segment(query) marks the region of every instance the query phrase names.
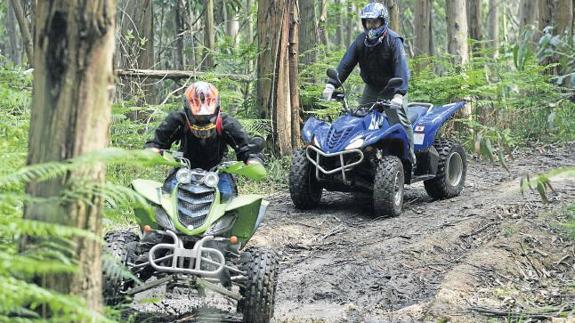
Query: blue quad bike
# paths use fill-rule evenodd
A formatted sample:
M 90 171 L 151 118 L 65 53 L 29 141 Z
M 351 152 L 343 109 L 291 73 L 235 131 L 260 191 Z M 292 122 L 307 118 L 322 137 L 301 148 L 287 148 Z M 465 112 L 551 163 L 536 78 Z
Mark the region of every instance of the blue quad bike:
M 406 111 L 414 130 L 414 147 L 416 158 L 416 166 L 409 152 L 409 141 L 407 133 L 400 124 L 390 125 L 384 111 L 385 106 L 391 106 L 391 101 L 382 100 L 353 109 L 349 109 L 345 95 L 345 90 L 342 85 L 343 92 L 334 93 L 335 100 L 343 102 L 345 113 L 331 124 L 313 117 L 307 120 L 302 131 L 302 135 L 305 147 L 294 152 L 289 176 L 289 188 L 292 201 L 298 209 L 312 209 L 320 203 L 323 190 L 370 194 L 375 216 L 398 216 L 403 211 L 404 185 L 422 181 L 428 194 L 435 199 L 444 199 L 459 195 L 463 189 L 466 175 L 467 163 L 465 151 L 457 141 L 439 137 L 439 129 L 459 110 L 463 108 L 465 102 L 459 102 L 436 107 L 429 103 L 409 103 Z M 402 79 L 395 78 L 390 80 L 381 95 L 389 94 L 403 83 Z M 341 83 L 337 72 L 332 68 L 326 72 L 330 78 Z

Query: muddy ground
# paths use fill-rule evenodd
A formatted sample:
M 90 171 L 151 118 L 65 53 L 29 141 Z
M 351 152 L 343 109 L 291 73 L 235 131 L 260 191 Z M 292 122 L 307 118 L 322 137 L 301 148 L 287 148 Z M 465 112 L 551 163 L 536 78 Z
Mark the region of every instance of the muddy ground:
M 575 143 L 566 145 L 529 148 L 514 152 L 514 159 L 508 161 L 509 172 L 497 165 L 470 158 L 465 188 L 461 196 L 447 200 L 434 201 L 426 195 L 422 183 L 407 188 L 404 214 L 394 218 L 373 218 L 368 200 L 341 193 L 325 192 L 321 205 L 317 210 L 304 212 L 294 209 L 288 193 L 281 192 L 268 197 L 271 203 L 266 221 L 252 240 L 252 245 L 270 245 L 280 254 L 281 268 L 277 289 L 275 315 L 275 322 L 452 321 L 486 321 L 491 318 L 533 320 L 572 315 L 575 304 L 575 244 L 560 225 L 567 215 L 566 206 L 575 202 L 575 179 L 560 176 L 552 179 L 554 191 L 549 194 L 550 204 L 544 204 L 537 193 L 531 192 L 522 195 L 519 189 L 519 178 L 528 173 L 538 173 L 558 167 L 575 165 Z M 145 306 L 136 305 L 141 314 L 162 312 L 164 321 L 236 321 L 238 316 L 222 314 L 234 308 L 233 304 L 215 300 L 200 304 L 170 294 L 164 299 Z

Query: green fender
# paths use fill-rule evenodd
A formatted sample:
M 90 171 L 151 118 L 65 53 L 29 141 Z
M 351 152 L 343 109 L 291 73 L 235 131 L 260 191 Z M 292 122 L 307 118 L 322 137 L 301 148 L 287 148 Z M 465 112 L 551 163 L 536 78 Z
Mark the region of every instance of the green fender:
M 238 216 L 231 230 L 231 235 L 237 236 L 241 244 L 244 246 L 254 233 L 258 225 L 262 218 L 268 203 L 264 201 L 261 195 L 250 194 L 236 197 L 226 206 L 226 212 L 234 211 Z
M 241 195 L 234 198 L 226 207 L 226 212 L 246 206 L 261 201 L 263 198 L 263 196 L 254 194 L 250 194 L 246 195 Z
M 162 191 L 162 185 L 160 182 L 149 180 L 139 179 L 135 179 L 137 180 L 132 181 L 132 186 L 135 191 L 151 202 L 158 205 L 162 205 L 162 200 L 164 199 Z
M 167 198 L 162 191 L 162 184 L 156 181 L 148 180 L 138 179 L 131 182 L 134 190 L 152 204 L 158 206 L 164 204 L 161 202 Z M 153 229 L 159 229 L 154 208 L 136 207 L 134 211 L 138 223 L 142 228 L 146 225 L 150 225 Z

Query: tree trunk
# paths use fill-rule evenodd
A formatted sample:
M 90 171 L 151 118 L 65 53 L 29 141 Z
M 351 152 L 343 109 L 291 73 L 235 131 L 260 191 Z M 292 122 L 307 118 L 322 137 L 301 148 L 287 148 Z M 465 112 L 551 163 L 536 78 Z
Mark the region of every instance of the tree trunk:
M 317 45 L 319 38 L 317 20 L 315 5 L 316 0 L 300 0 L 301 16 L 301 26 L 299 36 L 299 50 L 301 57 L 301 62 L 303 66 L 308 66 L 316 62 L 317 58 Z
M 538 12 L 538 8 L 536 0 L 521 0 L 520 7 L 520 14 L 519 29 L 520 33 L 522 33 L 529 28 L 532 28 L 537 20 Z
M 555 11 L 555 0 L 538 0 L 538 13 L 539 11 L 538 28 L 542 33 L 546 26 L 553 26 L 553 15 Z
M 468 33 L 466 4 L 465 0 L 446 0 L 446 14 L 448 38 L 448 53 L 454 56 L 455 61 L 454 63 L 458 65 L 463 65 L 467 63 L 469 59 L 469 50 L 467 40 Z M 471 106 L 467 103 L 462 111 L 461 109 L 460 116 L 463 118 L 469 118 L 471 115 Z
M 337 49 L 341 48 L 344 41 L 343 40 L 343 12 L 342 14 L 343 9 L 343 5 L 342 0 L 334 0 L 335 2 L 335 17 L 334 17 L 336 22 L 335 31 L 335 45 Z
M 143 49 L 142 53 L 139 55 L 138 64 L 141 68 L 153 68 L 155 63 L 154 50 L 154 37 L 153 0 L 144 1 L 143 10 L 141 18 L 141 23 L 143 34 L 146 40 Z
M 496 58 L 499 48 L 499 15 L 500 11 L 499 8 L 500 4 L 500 0 L 489 0 L 488 25 L 488 35 L 491 47 L 494 51 L 494 55 Z
M 465 0 L 446 0 L 446 13 L 447 21 L 448 43 L 448 52 L 455 57 L 455 64 L 464 64 L 468 62 L 469 56 L 469 51 L 467 43 L 468 28 L 467 23 L 466 8 L 466 4 Z
M 183 53 L 184 43 L 185 21 L 185 3 L 181 0 L 176 0 L 176 3 L 174 7 L 176 41 L 175 39 L 175 50 L 174 54 L 175 60 L 175 68 L 178 70 L 184 70 L 184 57 Z
M 481 0 L 467 0 L 467 7 L 468 29 L 470 39 L 476 41 L 473 43 L 472 50 L 474 52 L 474 56 L 476 55 L 480 55 L 481 47 L 482 47 L 480 41 L 482 41 L 482 32 L 481 27 L 482 23 L 481 12 Z
M 28 165 L 70 159 L 103 148 L 107 145 L 113 90 L 112 60 L 114 48 L 114 33 L 116 9 L 115 0 L 87 0 L 81 1 L 61 0 L 57 1 L 38 1 L 36 20 L 37 30 L 35 40 L 33 94 L 29 138 Z M 104 165 L 86 165 L 80 170 L 72 171 L 66 176 L 46 181 L 29 183 L 25 191 L 34 198 L 53 198 L 57 200 L 37 201 L 27 203 L 24 218 L 75 227 L 100 235 L 102 231 L 101 221 L 102 197 L 98 195 L 87 196 L 83 199 L 71 197 L 63 201 L 59 194 L 73 186 L 89 183 L 104 183 Z M 89 308 L 99 312 L 102 308 L 101 291 L 101 246 L 99 242 L 83 238 L 75 238 L 74 255 L 79 265 L 79 271 L 74 273 L 42 275 L 42 285 L 62 293 L 71 293 L 84 299 Z M 34 241 L 25 239 L 22 242 L 23 249 L 34 248 Z
M 210 69 L 214 66 L 214 62 L 212 53 L 215 47 L 215 36 L 214 13 L 214 0 L 205 0 L 204 5 L 205 5 L 204 30 L 204 37 L 205 57 L 203 66 L 206 70 Z
M 254 27 L 253 22 L 251 18 L 252 9 L 253 5 L 253 0 L 246 0 L 245 13 L 245 14 L 247 18 L 247 31 L 246 33 L 247 43 L 250 44 L 254 41 Z
M 423 55 L 430 55 L 432 50 L 431 43 L 431 18 L 432 0 L 417 0 L 416 3 L 414 17 L 415 34 L 414 45 L 414 52 L 416 56 Z
M 274 146 L 279 154 L 283 155 L 291 152 L 291 111 L 288 49 L 289 35 L 289 17 L 291 0 L 258 0 L 258 45 L 259 51 L 257 69 L 257 101 L 262 110 L 262 116 L 266 118 L 271 117 L 272 121 Z
M 17 65 L 21 64 L 20 55 L 20 49 L 19 42 L 17 36 L 17 28 L 16 24 L 17 24 L 16 18 L 14 12 L 12 8 L 11 1 L 8 1 L 7 5 L 6 18 L 5 16 L 6 31 L 8 35 L 8 44 L 7 52 L 8 56 L 12 62 Z
M 22 1 L 18 0 L 11 0 L 12 7 L 20 28 L 20 34 L 22 38 L 26 52 L 26 54 L 28 61 L 28 65 L 32 67 L 33 59 L 33 43 L 32 36 L 30 32 L 30 24 L 28 20 L 25 15 L 24 10 L 22 6 Z
M 122 63 L 123 68 L 150 69 L 154 67 L 154 49 L 153 0 L 131 1 L 124 0 L 124 15 L 128 15 L 122 17 L 122 40 L 125 45 L 121 47 Z M 124 97 L 135 98 L 139 104 L 155 102 L 154 88 L 151 84 L 147 84 L 147 79 L 139 79 L 130 85 Z M 128 35 L 132 35 L 132 37 L 125 37 Z
M 289 49 L 289 81 L 291 110 L 291 148 L 295 148 L 299 146 L 301 137 L 300 128 L 300 106 L 298 80 L 299 52 L 299 43 L 298 45 L 300 17 L 299 6 L 298 0 L 291 0 L 290 11 Z
M 326 49 L 327 50 L 329 43 L 327 32 L 327 23 L 328 5 L 328 1 L 326 0 L 321 0 L 320 7 L 320 14 L 318 28 L 318 34 L 320 42 Z
M 239 13 L 235 10 L 223 8 L 226 10 L 226 35 L 232 38 L 232 45 L 235 47 L 237 44 L 237 38 L 239 31 L 240 26 L 239 19 Z
M 390 15 L 390 25 L 391 29 L 397 32 L 399 32 L 400 28 L 400 20 L 399 5 L 399 1 L 397 0 L 385 0 L 384 3 L 388 8 Z
M 556 34 L 561 35 L 565 35 L 569 36 L 570 41 L 568 42 L 572 43 L 572 38 L 573 32 L 572 33 L 573 20 L 573 0 L 556 0 L 556 8 L 560 8 L 556 12 Z
M 356 24 L 356 18 L 354 12 L 354 7 L 351 1 L 347 0 L 347 12 L 345 20 L 345 45 L 348 46 L 354 41 L 354 32 L 353 28 Z

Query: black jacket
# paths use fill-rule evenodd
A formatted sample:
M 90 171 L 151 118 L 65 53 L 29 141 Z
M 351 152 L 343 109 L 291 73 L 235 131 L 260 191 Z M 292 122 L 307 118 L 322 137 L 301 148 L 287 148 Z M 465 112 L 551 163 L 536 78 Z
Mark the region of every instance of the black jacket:
M 207 170 L 219 164 L 223 158 L 227 151 L 227 145 L 231 146 L 235 151 L 238 159 L 245 162 L 250 157 L 249 138 L 242 128 L 239 122 L 232 117 L 222 113 L 222 117 L 223 129 L 222 133 L 207 139 L 201 139 L 193 135 L 187 125 L 187 119 L 183 110 L 179 110 L 170 113 L 155 131 L 155 137 L 144 144 L 146 148 L 170 149 L 171 145 L 176 141 L 180 141 L 180 146 L 179 150 L 183 152 L 185 158 L 189 159 L 192 168 L 201 168 Z
M 380 45 L 369 47 L 365 46 L 364 41 L 366 37 L 365 33 L 361 33 L 350 46 L 341 61 L 337 69 L 341 82 L 345 81 L 358 63 L 360 67 L 360 74 L 364 82 L 369 85 L 383 89 L 387 83 L 391 78 L 398 77 L 403 79 L 403 86 L 397 89 L 395 93 L 406 95 L 408 88 L 408 83 L 410 75 L 407 63 L 407 59 L 403 45 L 403 38 L 393 31 L 388 29 L 387 34 Z M 337 81 L 331 80 L 327 81 L 337 87 Z

